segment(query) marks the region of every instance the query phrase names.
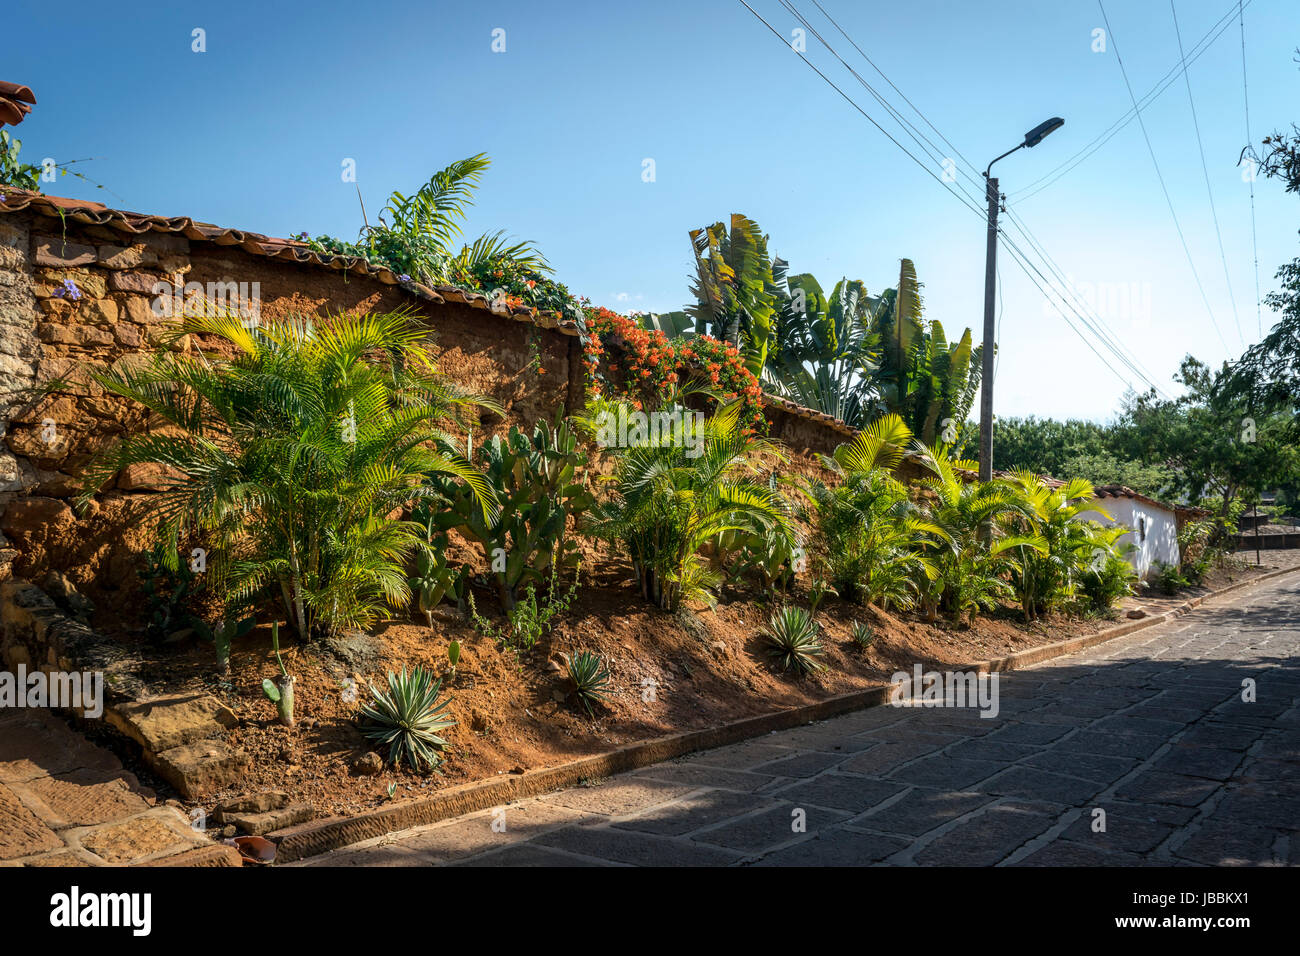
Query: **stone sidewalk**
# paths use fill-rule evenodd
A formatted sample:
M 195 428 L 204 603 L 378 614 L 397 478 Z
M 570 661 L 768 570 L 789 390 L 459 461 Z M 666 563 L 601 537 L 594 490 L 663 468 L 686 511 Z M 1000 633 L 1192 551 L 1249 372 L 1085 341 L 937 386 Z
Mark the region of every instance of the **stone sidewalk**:
M 313 866 L 824 865 L 1286 865 L 1300 862 L 1300 575 L 1292 573 L 1209 602 L 1182 618 L 1026 670 L 1000 675 L 1000 714 L 990 720 L 969 709 L 876 708 L 646 768 L 605 781 L 368 841 L 295 864 Z M 1243 702 L 1243 682 L 1254 682 L 1256 701 Z
M 11 710 L 0 713 L 0 866 L 240 865 L 234 848 L 218 845 L 190 827 L 188 819 L 172 806 L 156 804 L 154 793 L 142 787 L 112 752 L 91 743 L 56 716 L 45 710 Z

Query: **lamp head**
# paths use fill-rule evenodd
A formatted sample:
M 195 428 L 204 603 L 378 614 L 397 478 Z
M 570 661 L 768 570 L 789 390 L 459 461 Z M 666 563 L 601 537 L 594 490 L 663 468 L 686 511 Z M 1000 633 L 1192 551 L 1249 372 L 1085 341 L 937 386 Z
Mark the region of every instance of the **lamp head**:
M 1037 126 L 1025 134 L 1023 146 L 1031 148 L 1035 146 L 1048 135 L 1065 124 L 1061 117 L 1054 117 Z

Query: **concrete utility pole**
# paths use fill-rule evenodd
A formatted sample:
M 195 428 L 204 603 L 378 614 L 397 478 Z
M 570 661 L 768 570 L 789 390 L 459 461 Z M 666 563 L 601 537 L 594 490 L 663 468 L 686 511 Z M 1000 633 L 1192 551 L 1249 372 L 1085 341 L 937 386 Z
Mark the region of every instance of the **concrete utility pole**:
M 1001 199 L 997 178 L 991 177 L 992 164 L 1022 148 L 1031 148 L 1052 132 L 1064 124 L 1064 119 L 1053 117 L 1028 132 L 1022 143 L 991 161 L 985 172 L 988 207 L 988 222 L 983 335 L 979 467 L 979 477 L 983 482 L 993 478 L 993 384 L 996 337 L 994 303 L 996 287 L 996 258 L 998 227 L 997 222 Z
M 980 427 L 979 478 L 983 481 L 992 480 L 992 437 L 994 356 L 996 345 L 995 312 L 994 305 L 996 282 L 996 262 L 1000 197 L 997 177 L 987 177 L 986 182 L 988 216 L 982 361 Z

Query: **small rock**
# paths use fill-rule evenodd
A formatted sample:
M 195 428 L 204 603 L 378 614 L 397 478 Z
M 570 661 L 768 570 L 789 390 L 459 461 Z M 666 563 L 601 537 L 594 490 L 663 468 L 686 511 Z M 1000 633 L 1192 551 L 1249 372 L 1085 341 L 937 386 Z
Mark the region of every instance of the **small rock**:
M 351 764 L 351 769 L 354 774 L 359 775 L 373 776 L 382 772 L 383 766 L 382 758 L 376 752 L 367 752 L 354 759 Z
M 553 674 L 563 674 L 563 667 L 553 659 L 548 659 L 543 669 L 548 673 Z
M 1130 619 L 1141 619 L 1147 617 L 1149 613 L 1143 608 L 1139 607 L 1128 610 L 1126 616 Z
M 263 813 L 284 807 L 289 802 L 289 793 L 282 791 L 268 791 L 238 798 L 219 805 L 214 811 L 214 821 L 225 824 L 227 816 L 235 814 Z
M 725 642 L 717 641 L 710 644 L 710 649 L 713 654 L 718 657 L 726 657 L 729 653 L 729 649 Z
M 232 822 L 237 828 L 250 835 L 260 835 L 312 819 L 314 812 L 312 805 L 305 803 L 299 803 L 263 813 L 245 814 L 233 817 Z
M 230 839 L 236 836 L 238 829 L 232 824 L 228 824 L 223 827 L 221 831 L 221 836 L 226 839 Z

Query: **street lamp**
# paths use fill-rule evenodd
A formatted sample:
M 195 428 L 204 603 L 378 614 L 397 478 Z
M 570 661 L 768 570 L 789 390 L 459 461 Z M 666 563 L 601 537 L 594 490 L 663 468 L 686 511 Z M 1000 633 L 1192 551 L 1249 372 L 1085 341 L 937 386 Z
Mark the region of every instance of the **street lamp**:
M 993 475 L 992 459 L 993 437 L 993 385 L 995 342 L 994 300 L 996 277 L 997 224 L 1000 198 L 998 180 L 990 175 L 993 164 L 1020 149 L 1034 147 L 1048 135 L 1063 125 L 1065 121 L 1059 117 L 1053 117 L 1037 126 L 1025 134 L 1024 141 L 991 161 L 985 171 L 988 220 L 981 389 L 979 476 L 982 481 L 991 480 Z

